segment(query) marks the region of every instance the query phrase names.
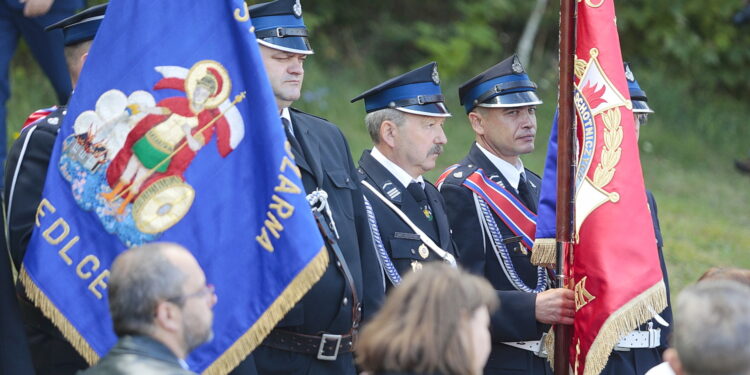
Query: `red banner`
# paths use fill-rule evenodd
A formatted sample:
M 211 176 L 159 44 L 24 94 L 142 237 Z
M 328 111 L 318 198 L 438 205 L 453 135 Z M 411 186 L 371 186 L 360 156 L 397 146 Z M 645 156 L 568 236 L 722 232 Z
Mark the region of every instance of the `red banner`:
M 662 311 L 666 306 L 666 297 L 651 218 L 647 204 L 630 99 L 622 61 L 613 0 L 584 0 L 578 2 L 578 13 L 574 103 L 578 120 L 578 166 L 575 174 L 576 238 L 569 275 L 576 294 L 576 312 L 573 337 L 570 347 L 570 364 L 575 374 L 599 374 L 620 337 L 652 317 L 652 311 Z

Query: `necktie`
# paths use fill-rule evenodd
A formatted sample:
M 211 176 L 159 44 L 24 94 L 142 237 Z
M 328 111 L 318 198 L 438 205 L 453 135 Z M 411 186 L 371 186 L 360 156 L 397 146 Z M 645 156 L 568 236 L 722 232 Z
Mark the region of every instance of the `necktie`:
M 532 212 L 536 212 L 536 203 L 526 180 L 522 174 L 519 181 L 518 190 L 519 196 L 523 202 Z
M 285 134 L 287 138 L 291 145 L 294 156 L 298 160 L 303 157 L 303 154 L 301 146 L 291 130 L 292 125 L 288 119 L 284 117 L 280 117 L 284 128 Z

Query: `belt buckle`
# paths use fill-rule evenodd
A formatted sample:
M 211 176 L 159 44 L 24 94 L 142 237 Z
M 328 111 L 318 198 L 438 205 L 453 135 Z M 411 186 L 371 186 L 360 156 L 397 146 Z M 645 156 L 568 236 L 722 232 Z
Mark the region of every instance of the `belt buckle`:
M 322 334 L 318 352 L 317 359 L 321 360 L 330 361 L 336 361 L 342 339 L 342 335 L 332 334 L 326 334 Z M 336 342 L 334 350 L 333 355 L 325 355 L 325 345 L 329 340 L 333 341 L 334 339 Z

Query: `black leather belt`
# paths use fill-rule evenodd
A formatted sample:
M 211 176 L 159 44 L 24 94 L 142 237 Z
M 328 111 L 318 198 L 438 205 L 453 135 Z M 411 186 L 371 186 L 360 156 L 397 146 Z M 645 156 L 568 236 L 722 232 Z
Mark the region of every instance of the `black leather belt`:
M 352 334 L 347 334 L 341 335 L 324 333 L 320 335 L 308 335 L 280 329 L 273 329 L 263 342 L 262 345 L 277 349 L 282 350 L 305 354 L 315 354 L 319 360 L 333 361 L 336 360 L 339 353 L 347 353 L 353 351 L 353 343 Z

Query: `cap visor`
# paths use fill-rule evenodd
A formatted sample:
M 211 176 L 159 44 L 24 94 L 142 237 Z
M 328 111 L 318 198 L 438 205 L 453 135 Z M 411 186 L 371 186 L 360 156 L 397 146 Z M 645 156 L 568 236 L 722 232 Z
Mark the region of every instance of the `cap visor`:
M 303 54 L 312 54 L 314 53 L 310 45 L 307 37 L 286 37 L 282 38 L 276 37 L 268 37 L 270 38 L 257 39 L 258 43 L 267 47 L 287 52 Z
M 654 113 L 654 111 L 648 106 L 647 102 L 639 100 L 632 100 L 633 108 L 633 113 Z
M 496 107 L 514 107 L 543 104 L 534 91 L 520 91 L 522 92 L 517 92 L 500 95 L 491 98 L 482 103 L 481 103 L 476 106 L 493 108 Z
M 435 117 L 450 117 L 452 116 L 444 104 L 439 102 L 440 103 L 431 103 L 423 105 L 416 105 L 404 107 L 400 107 L 394 108 L 400 111 L 407 113 L 419 115 Z

